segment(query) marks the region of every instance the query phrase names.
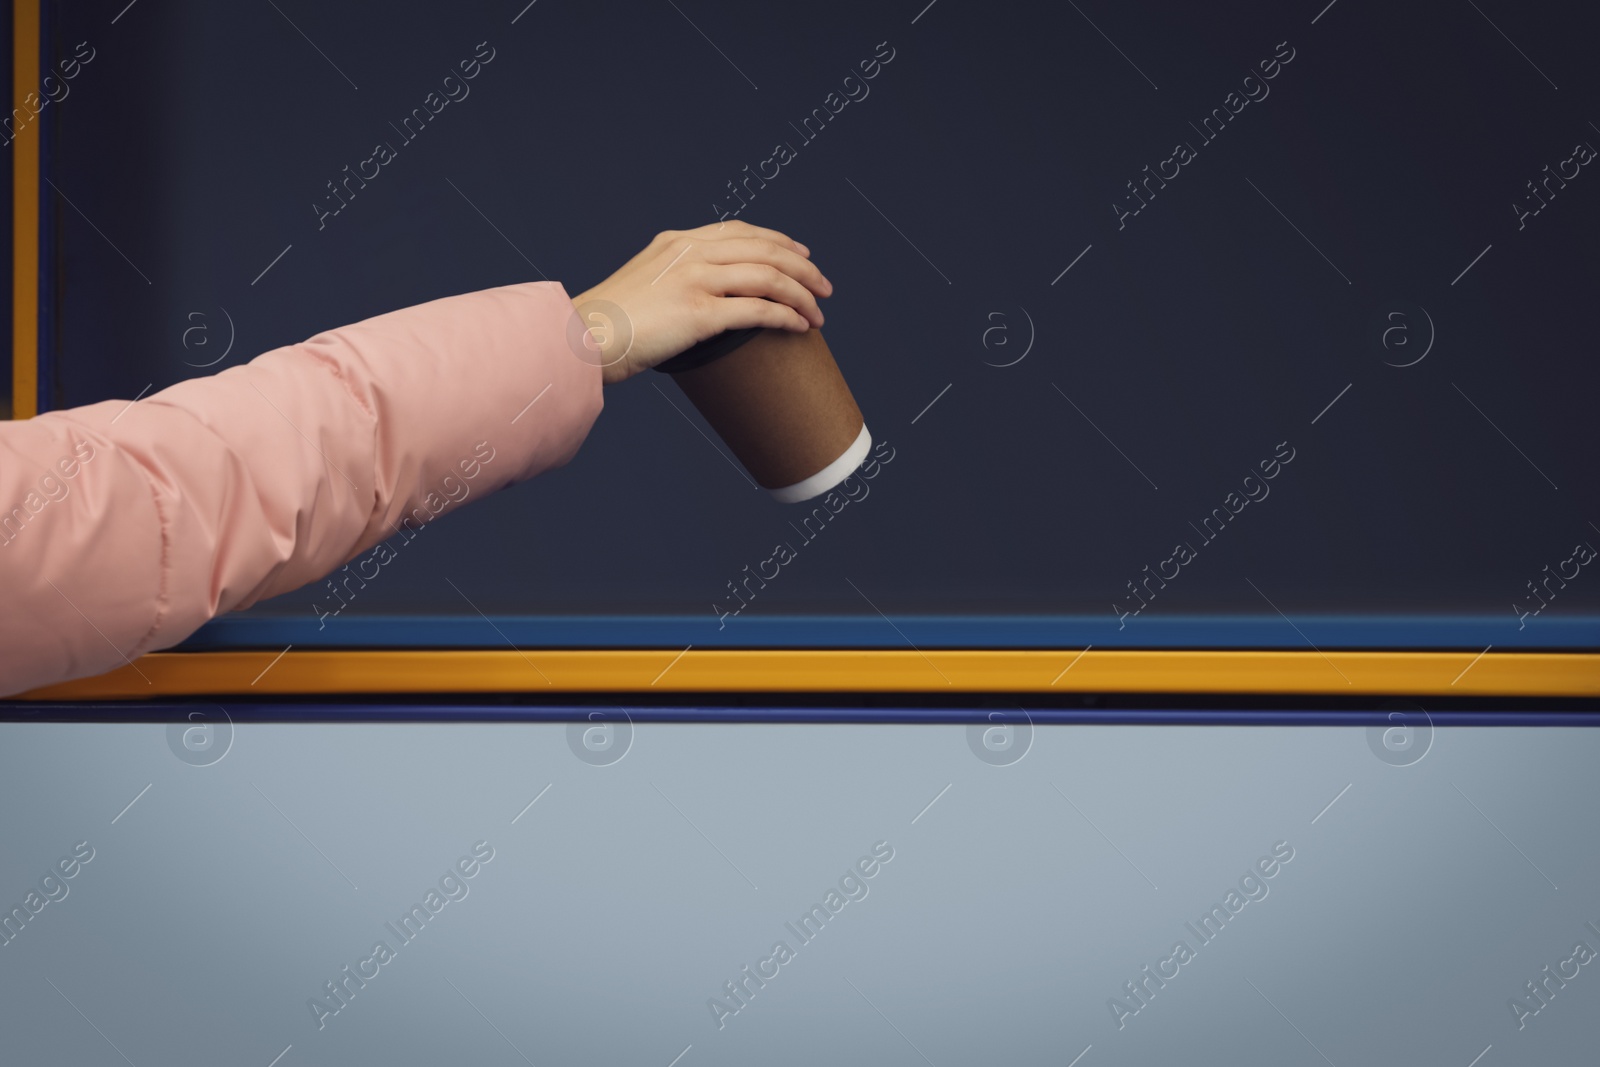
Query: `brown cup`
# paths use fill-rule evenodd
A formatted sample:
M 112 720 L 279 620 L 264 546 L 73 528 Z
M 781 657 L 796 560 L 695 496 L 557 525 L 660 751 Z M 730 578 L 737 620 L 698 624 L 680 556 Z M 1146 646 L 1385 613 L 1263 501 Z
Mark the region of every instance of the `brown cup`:
M 671 376 L 761 486 L 782 503 L 796 502 L 818 496 L 839 484 L 862 463 L 872 443 L 862 415 L 819 328 L 800 333 L 763 328 L 730 353 Z

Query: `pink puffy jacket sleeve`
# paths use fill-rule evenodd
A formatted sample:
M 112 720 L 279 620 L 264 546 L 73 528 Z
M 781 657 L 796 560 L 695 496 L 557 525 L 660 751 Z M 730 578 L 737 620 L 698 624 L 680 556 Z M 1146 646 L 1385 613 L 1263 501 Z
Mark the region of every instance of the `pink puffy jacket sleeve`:
M 413 526 L 496 489 L 568 462 L 602 409 L 601 370 L 576 356 L 567 339 L 577 314 L 560 283 L 539 281 L 455 296 L 385 314 L 266 353 L 243 365 L 175 385 L 138 402 L 108 401 L 0 426 L 0 695 L 101 672 L 179 642 L 212 617 L 317 580 L 394 533 L 410 515 Z

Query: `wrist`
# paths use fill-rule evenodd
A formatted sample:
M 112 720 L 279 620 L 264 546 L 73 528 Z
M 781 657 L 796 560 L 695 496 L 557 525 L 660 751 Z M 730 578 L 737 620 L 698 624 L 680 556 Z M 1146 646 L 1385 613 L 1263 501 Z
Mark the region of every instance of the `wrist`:
M 579 342 L 584 350 L 576 353 L 580 359 L 600 367 L 602 385 L 614 385 L 632 376 L 625 350 L 620 356 L 617 351 L 619 333 L 626 334 L 622 339 L 631 346 L 631 330 L 619 330 L 613 319 L 614 313 L 620 310 L 603 299 L 593 296 L 593 290 L 587 290 L 572 297 L 571 302 L 584 330 Z

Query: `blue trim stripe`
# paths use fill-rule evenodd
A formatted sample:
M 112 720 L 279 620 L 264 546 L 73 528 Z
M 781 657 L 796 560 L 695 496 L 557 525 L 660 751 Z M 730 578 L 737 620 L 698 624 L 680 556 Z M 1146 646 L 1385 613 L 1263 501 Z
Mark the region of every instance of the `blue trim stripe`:
M 716 616 L 497 616 L 490 622 L 481 617 L 412 615 L 366 616 L 347 614 L 318 621 L 308 617 L 255 614 L 232 615 L 211 622 L 178 647 L 185 651 L 272 649 L 435 648 L 659 648 L 907 648 L 955 648 L 1242 649 L 1292 649 L 1441 650 L 1600 650 L 1600 615 L 1538 618 L 1519 629 L 1513 614 L 1440 616 L 1306 615 L 1289 622 L 1277 615 L 1176 616 L 1131 620 L 1121 630 L 1112 616 L 998 616 L 906 615 L 892 618 L 892 625 L 880 616 L 744 616 L 727 619 L 720 628 Z
M 1389 710 L 1271 708 L 1267 709 L 1097 708 L 941 708 L 905 707 L 629 706 L 625 708 L 566 705 L 533 706 L 353 703 L 206 703 L 200 704 L 0 704 L 0 721 L 57 722 L 96 721 L 186 721 L 186 714 L 198 706 L 224 711 L 233 722 L 363 722 L 367 723 L 584 722 L 875 724 L 926 725 L 966 725 L 998 722 L 1039 726 L 1107 724 L 1127 725 L 1324 726 L 1355 728 L 1392 725 Z M 1490 709 L 1482 710 L 1428 710 L 1427 717 L 1434 727 L 1600 727 L 1600 710 Z

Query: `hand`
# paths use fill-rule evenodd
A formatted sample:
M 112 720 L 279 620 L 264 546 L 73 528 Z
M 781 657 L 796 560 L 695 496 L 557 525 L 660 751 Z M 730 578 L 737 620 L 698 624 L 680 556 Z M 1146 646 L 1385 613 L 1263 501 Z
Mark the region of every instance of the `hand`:
M 726 330 L 754 327 L 778 328 L 801 333 L 825 322 L 816 298 L 830 296 L 834 287 L 809 260 L 810 249 L 782 233 L 734 220 L 686 231 L 664 231 L 606 280 L 571 299 L 587 331 L 579 357 L 602 365 L 604 384 L 616 384 Z

